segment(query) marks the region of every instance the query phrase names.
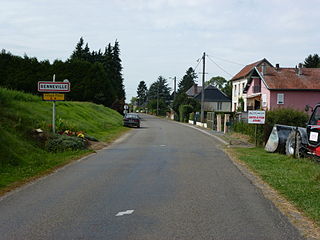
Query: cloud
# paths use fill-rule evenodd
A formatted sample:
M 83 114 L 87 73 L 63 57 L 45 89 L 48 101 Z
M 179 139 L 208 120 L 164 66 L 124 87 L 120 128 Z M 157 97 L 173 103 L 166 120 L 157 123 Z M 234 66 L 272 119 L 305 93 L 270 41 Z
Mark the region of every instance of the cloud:
M 57 58 L 64 60 L 69 57 L 80 37 L 83 36 L 92 50 L 102 49 L 110 42 L 119 40 L 124 68 L 123 72 L 127 89 L 135 89 L 140 80 L 145 80 L 148 84 L 156 80 L 159 75 L 170 76 L 176 76 L 181 79 L 187 68 L 196 66 L 196 61 L 204 51 L 216 57 L 216 61 L 230 73 L 235 74 L 241 67 L 223 62 L 219 62 L 218 57 L 246 64 L 250 63 L 265 57 L 272 62 L 276 61 L 288 66 L 294 65 L 312 53 L 320 53 L 319 45 L 320 35 L 318 29 L 320 5 L 317 0 L 309 0 L 305 2 L 298 0 L 223 0 L 90 0 L 27 0 L 7 0 L 2 2 L 0 13 L 0 48 L 4 48 L 15 54 L 22 55 L 26 52 L 30 56 L 53 60 Z M 208 72 L 224 75 L 212 64 L 208 63 Z

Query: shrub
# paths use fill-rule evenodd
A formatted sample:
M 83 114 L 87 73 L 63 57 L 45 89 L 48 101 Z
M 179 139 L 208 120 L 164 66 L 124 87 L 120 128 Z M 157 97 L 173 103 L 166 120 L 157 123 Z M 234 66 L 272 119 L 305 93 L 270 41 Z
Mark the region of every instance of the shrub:
M 308 120 L 308 116 L 306 113 L 296 110 L 288 108 L 280 108 L 282 109 L 277 109 L 266 112 L 266 120 L 265 125 L 257 125 L 257 134 L 258 144 L 262 144 L 262 143 L 267 141 L 274 125 L 277 124 L 305 127 L 305 125 Z M 251 137 L 251 140 L 254 140 L 255 134 L 255 125 L 242 122 L 236 122 L 233 126 L 233 130 L 247 135 Z
M 189 114 L 189 120 L 193 121 L 195 116 L 195 113 L 193 112 Z
M 189 118 L 189 114 L 193 111 L 193 106 L 191 105 L 181 105 L 180 104 L 179 109 L 180 122 L 187 122 Z
M 264 139 L 265 143 L 267 141 L 270 134 L 274 125 L 277 124 L 287 125 L 291 126 L 306 127 L 306 124 L 309 118 L 309 116 L 304 112 L 293 109 L 287 108 L 282 108 L 273 110 L 266 112 L 266 122 L 264 130 Z
M 49 138 L 49 139 L 46 144 L 46 150 L 52 152 L 61 152 L 71 150 L 81 150 L 86 148 L 86 141 L 81 138 L 64 135 L 54 135 L 53 137 Z
M 68 130 L 76 132 L 77 130 L 76 126 L 68 121 L 63 119 L 59 117 L 56 120 L 56 131 L 59 132 L 65 132 L 63 131 Z
M 270 125 L 279 124 L 294 126 L 305 127 L 306 123 L 307 122 L 309 117 L 306 113 L 296 110 L 288 108 L 283 108 L 279 109 L 276 109 L 271 111 L 267 111 L 266 114 L 266 124 Z

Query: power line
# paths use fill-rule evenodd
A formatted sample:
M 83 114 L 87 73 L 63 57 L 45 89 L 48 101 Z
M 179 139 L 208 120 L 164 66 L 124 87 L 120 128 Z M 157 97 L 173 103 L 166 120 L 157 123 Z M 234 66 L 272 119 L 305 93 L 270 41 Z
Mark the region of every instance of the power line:
M 202 58 L 198 58 L 200 59 L 197 59 L 197 63 L 198 62 L 195 68 L 194 67 L 194 72 L 196 72 L 196 70 L 201 62 L 202 60 Z
M 208 59 L 213 62 L 216 66 L 224 72 L 232 77 L 233 75 L 228 72 L 225 70 L 219 65 L 214 61 L 213 61 L 209 55 L 207 55 Z
M 245 66 L 245 64 L 239 63 L 234 61 L 223 59 L 225 58 L 219 58 L 221 57 L 213 56 L 216 58 L 223 61 L 237 65 L 241 66 Z M 207 55 L 208 57 L 210 56 L 208 55 Z

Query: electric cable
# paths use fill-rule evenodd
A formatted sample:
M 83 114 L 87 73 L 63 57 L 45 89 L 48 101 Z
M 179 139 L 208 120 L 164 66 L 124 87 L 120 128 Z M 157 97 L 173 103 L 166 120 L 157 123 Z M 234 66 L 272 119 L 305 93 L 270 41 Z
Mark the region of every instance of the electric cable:
M 228 60 L 225 59 L 220 57 L 214 56 L 216 58 L 223 61 L 237 65 L 241 66 L 245 66 L 245 64 L 242 64 L 234 61 Z M 210 56 L 208 55 L 207 55 L 208 57 Z
M 219 65 L 214 61 L 213 61 L 209 55 L 207 55 L 208 59 L 211 61 L 221 70 L 232 77 L 233 75 L 228 72 L 225 70 Z

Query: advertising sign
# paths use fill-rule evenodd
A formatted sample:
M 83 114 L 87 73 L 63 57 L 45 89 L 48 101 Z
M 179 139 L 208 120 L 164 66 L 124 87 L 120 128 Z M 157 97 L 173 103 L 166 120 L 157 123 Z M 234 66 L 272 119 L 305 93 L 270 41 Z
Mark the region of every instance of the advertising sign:
M 265 111 L 248 111 L 248 123 L 251 124 L 265 124 Z
M 70 92 L 70 82 L 47 82 L 39 81 L 38 84 L 38 91 L 41 92 Z

